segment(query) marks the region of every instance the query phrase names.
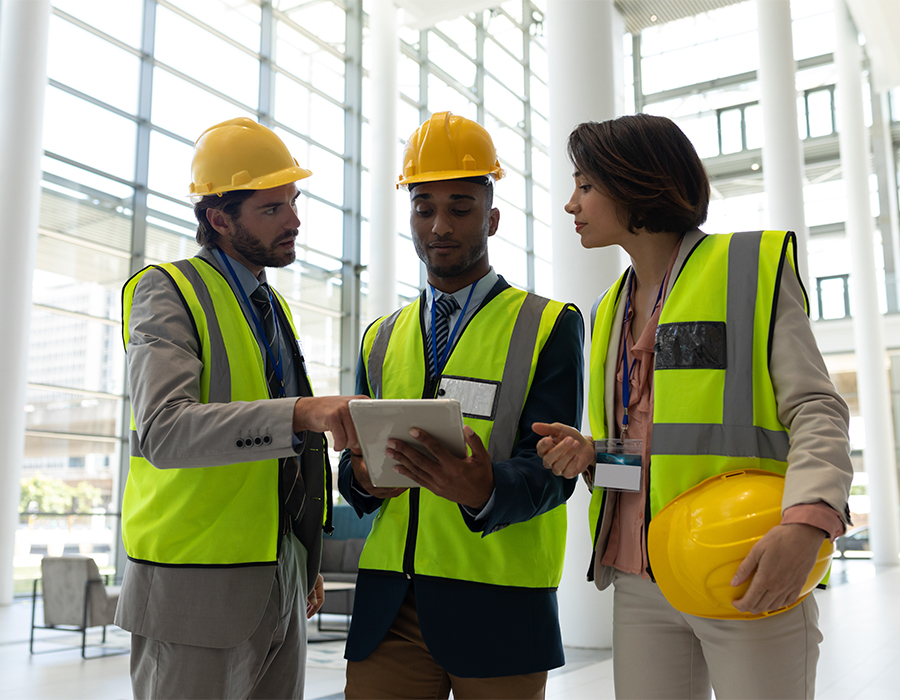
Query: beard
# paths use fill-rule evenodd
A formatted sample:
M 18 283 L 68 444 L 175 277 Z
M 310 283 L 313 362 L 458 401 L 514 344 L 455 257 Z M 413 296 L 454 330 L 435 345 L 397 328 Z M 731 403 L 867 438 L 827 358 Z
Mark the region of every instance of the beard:
M 283 237 L 275 241 L 267 247 L 260 238 L 255 235 L 238 221 L 234 221 L 234 230 L 231 236 L 231 243 L 235 251 L 244 257 L 250 263 L 263 267 L 281 268 L 291 264 L 296 258 L 296 253 L 293 247 L 287 251 L 279 247 L 280 244 L 297 236 L 299 229 L 294 229 L 285 233 Z

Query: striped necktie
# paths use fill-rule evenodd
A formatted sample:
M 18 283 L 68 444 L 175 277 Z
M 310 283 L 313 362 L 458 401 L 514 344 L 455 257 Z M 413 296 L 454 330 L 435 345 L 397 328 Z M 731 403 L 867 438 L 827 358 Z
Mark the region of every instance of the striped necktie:
M 436 351 L 439 362 L 442 356 L 448 340 L 449 334 L 449 319 L 453 312 L 459 308 L 459 304 L 453 296 L 448 294 L 444 294 L 438 299 L 434 301 L 435 315 L 434 337 L 432 339 L 433 346 Z M 432 376 L 438 376 L 434 366 L 434 351 L 428 354 L 429 360 L 429 370 Z
M 267 285 L 263 282 L 253 292 L 250 297 L 262 317 L 262 325 L 266 335 L 266 339 L 274 355 L 279 352 L 274 311 L 270 299 Z M 277 377 L 274 364 L 269 353 L 265 351 L 266 369 L 266 378 L 271 397 L 281 397 L 281 384 Z

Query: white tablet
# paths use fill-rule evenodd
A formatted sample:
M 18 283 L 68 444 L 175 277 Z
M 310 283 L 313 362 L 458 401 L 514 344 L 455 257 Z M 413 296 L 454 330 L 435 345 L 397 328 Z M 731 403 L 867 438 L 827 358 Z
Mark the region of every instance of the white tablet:
M 410 399 L 360 400 L 349 401 L 350 411 L 372 483 L 377 487 L 419 487 L 414 481 L 393 471 L 398 462 L 384 456 L 388 439 L 397 439 L 411 445 L 424 454 L 431 455 L 424 447 L 410 436 L 409 431 L 413 428 L 421 429 L 440 441 L 453 455 L 463 459 L 467 455 L 460 403 L 454 399 Z

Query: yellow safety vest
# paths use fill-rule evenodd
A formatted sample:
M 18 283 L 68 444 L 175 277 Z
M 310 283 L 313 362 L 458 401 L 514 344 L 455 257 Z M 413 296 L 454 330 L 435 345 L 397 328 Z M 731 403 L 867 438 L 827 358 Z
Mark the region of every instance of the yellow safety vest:
M 655 348 L 653 424 L 649 489 L 651 518 L 672 499 L 711 476 L 737 469 L 761 469 L 781 474 L 786 473 L 789 444 L 788 429 L 780 423 L 769 367 L 778 291 L 786 260 L 795 275 L 797 271 L 795 235 L 791 232 L 763 231 L 705 236 L 690 253 L 661 311 Z M 592 334 L 589 413 L 593 438 L 607 439 L 605 368 L 616 309 L 625 287 L 627 271 L 598 303 Z M 589 515 L 595 545 L 605 490 L 597 488 L 593 491 Z
M 411 489 L 382 503 L 360 559 L 360 569 L 389 571 L 490 584 L 552 589 L 558 585 L 562 573 L 566 535 L 565 503 L 528 521 L 514 524 L 484 537 L 467 529 L 457 504 L 422 489 Z M 566 305 L 507 287 L 474 315 L 450 353 L 442 375 L 498 384 L 493 418 L 464 415 L 464 420 L 482 440 L 494 462 L 508 459 L 518 438 L 518 422 L 534 376 L 539 355 Z M 372 324 L 363 340 L 363 355 L 371 396 L 386 399 L 425 398 L 426 374 L 425 353 L 420 323 L 421 299 Z
M 273 563 L 277 560 L 280 527 L 279 464 L 277 458 L 204 468 L 156 469 L 141 453 L 132 412 L 130 469 L 123 497 L 122 532 L 126 551 L 130 559 L 152 564 L 221 566 Z M 123 292 L 123 331 L 126 348 L 129 340 L 129 321 L 136 284 L 151 267 L 165 272 L 178 289 L 197 330 L 203 368 L 200 377 L 201 404 L 259 400 L 269 398 L 264 362 L 259 345 L 227 280 L 207 262 L 194 258 L 145 268 L 126 283 Z M 289 308 L 280 296 L 280 304 L 296 337 Z

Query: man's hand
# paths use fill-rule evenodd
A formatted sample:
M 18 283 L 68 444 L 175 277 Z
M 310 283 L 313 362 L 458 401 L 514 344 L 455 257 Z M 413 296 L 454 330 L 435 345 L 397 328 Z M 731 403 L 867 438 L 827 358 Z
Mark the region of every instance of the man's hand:
M 293 417 L 293 431 L 297 433 L 307 430 L 315 432 L 331 432 L 333 440 L 333 449 L 340 451 L 346 448 L 358 448 L 358 440 L 353 422 L 350 415 L 348 404 L 351 399 L 368 399 L 366 396 L 328 396 L 300 398 L 295 402 Z
M 373 485 L 364 459 L 358 451 L 351 449 L 351 456 L 350 461 L 354 478 L 360 487 L 369 494 L 377 498 L 384 499 L 390 498 L 398 496 L 408 489 L 405 487 L 377 487 Z
M 311 619 L 321 608 L 324 602 L 324 577 L 319 573 L 314 587 L 310 591 L 307 597 L 306 615 L 307 619 Z
M 736 609 L 754 614 L 775 610 L 796 602 L 814 566 L 825 535 L 823 531 L 810 525 L 793 523 L 774 527 L 756 543 L 739 567 L 731 582 L 731 586 L 740 586 L 752 576 L 752 582 L 743 597 L 732 602 Z
M 544 436 L 537 444 L 537 453 L 543 460 L 544 467 L 551 470 L 555 475 L 571 478 L 576 477 L 595 463 L 595 457 L 593 440 L 588 436 L 583 435 L 573 427 L 558 423 L 551 424 L 536 422 L 532 424 L 532 429 L 536 434 Z
M 475 510 L 481 509 L 491 497 L 494 487 L 493 472 L 491 460 L 481 440 L 469 426 L 464 426 L 465 441 L 471 450 L 471 455 L 463 459 L 455 457 L 437 440 L 424 431 L 415 428 L 410 431 L 410 435 L 427 449 L 433 457 L 426 456 L 407 443 L 399 440 L 388 440 L 386 455 L 400 463 L 394 470 L 410 478 L 421 486 L 442 497 Z

